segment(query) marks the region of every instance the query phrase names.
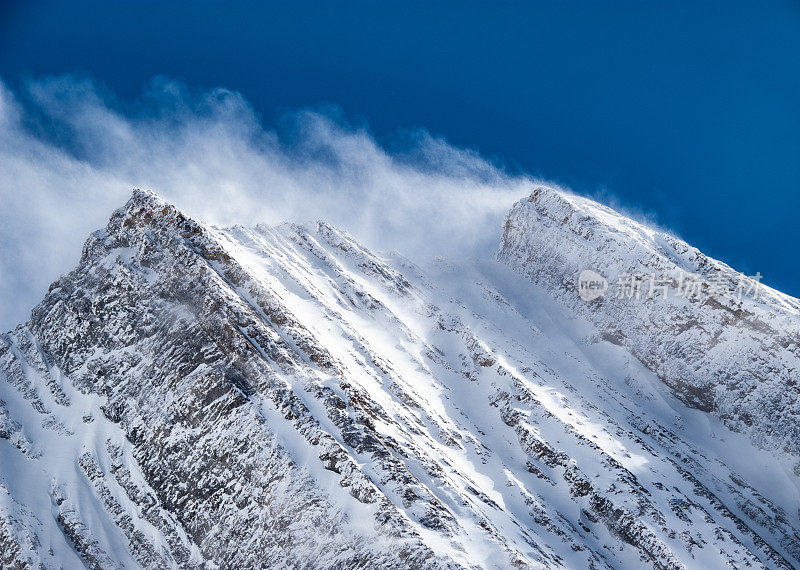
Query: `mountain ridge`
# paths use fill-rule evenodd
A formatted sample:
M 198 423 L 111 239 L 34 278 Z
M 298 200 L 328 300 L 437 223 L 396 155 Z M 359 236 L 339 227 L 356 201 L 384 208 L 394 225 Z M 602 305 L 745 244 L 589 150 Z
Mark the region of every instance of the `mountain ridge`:
M 0 468 L 0 540 L 13 565 L 55 567 L 62 557 L 90 567 L 405 567 L 621 567 L 645 564 L 660 568 L 681 568 L 703 563 L 789 568 L 800 559 L 798 514 L 784 507 L 797 501 L 797 480 L 786 473 L 792 461 L 779 450 L 761 451 L 700 411 L 680 407 L 653 372 L 630 358 L 625 347 L 602 340 L 591 322 L 522 265 L 483 262 L 418 268 L 401 257 L 376 257 L 347 234 L 327 224 L 213 228 L 194 221 L 152 193 L 136 190 L 129 203 L 86 242 L 78 269 L 56 281 L 27 324 L 3 336 L 0 348 L 0 457 L 8 468 Z M 761 475 L 733 462 L 721 438 L 750 449 L 768 468 Z
M 650 368 L 688 405 L 716 413 L 735 431 L 748 432 L 759 445 L 780 445 L 800 459 L 800 384 L 796 381 L 800 368 L 800 301 L 755 282 L 671 235 L 642 226 L 601 205 L 579 197 L 570 197 L 540 186 L 528 199 L 517 203 L 507 217 L 498 258 L 534 281 L 546 284 L 563 303 L 595 324 L 604 336 L 622 344 Z M 575 278 L 584 269 L 597 269 L 612 280 L 623 275 L 654 275 L 662 280 L 664 288 L 677 290 L 682 276 L 693 275 L 702 278 L 704 287 L 724 285 L 719 295 L 703 294 L 703 288 L 685 297 L 667 296 L 661 287 L 650 297 L 639 291 L 640 298 L 608 294 L 592 303 L 585 303 L 574 294 Z M 567 228 L 571 240 L 548 241 L 545 235 L 556 227 Z M 758 299 L 742 294 L 760 286 Z M 800 477 L 800 461 L 795 469 Z

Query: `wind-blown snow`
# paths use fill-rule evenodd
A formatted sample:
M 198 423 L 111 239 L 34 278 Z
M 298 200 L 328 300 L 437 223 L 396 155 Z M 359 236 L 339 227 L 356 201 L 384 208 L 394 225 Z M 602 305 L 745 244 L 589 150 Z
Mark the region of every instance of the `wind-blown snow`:
M 55 283 L 28 323 L 3 336 L 0 348 L 0 544 L 17 560 L 52 567 L 77 560 L 94 567 L 242 567 L 591 568 L 791 567 L 800 563 L 800 490 L 793 451 L 772 445 L 773 440 L 731 430 L 717 410 L 702 411 L 667 384 L 624 343 L 604 341 L 602 325 L 539 272 L 526 270 L 539 259 L 519 254 L 511 261 L 509 248 L 540 236 L 543 256 L 564 239 L 564 253 L 582 258 L 564 227 L 546 226 L 528 211 L 517 242 L 507 230 L 499 261 L 439 262 L 421 268 L 398 254 L 378 256 L 329 224 L 213 228 L 196 222 L 150 193 L 139 192 L 86 244 L 79 268 Z M 591 232 L 609 231 L 634 252 L 651 244 L 656 235 L 602 213 Z M 768 361 L 773 357 L 766 343 L 751 350 Z M 797 317 L 787 309 L 780 326 Z

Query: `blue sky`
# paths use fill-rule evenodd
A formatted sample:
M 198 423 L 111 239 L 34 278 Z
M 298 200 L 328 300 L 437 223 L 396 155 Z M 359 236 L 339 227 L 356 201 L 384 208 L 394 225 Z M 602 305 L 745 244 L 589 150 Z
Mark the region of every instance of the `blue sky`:
M 157 74 L 176 79 L 199 91 L 220 86 L 242 93 L 266 124 L 279 124 L 287 111 L 336 104 L 350 123 L 365 126 L 384 147 L 391 149 L 403 129 L 421 127 L 459 147 L 473 148 L 508 169 L 554 180 L 575 190 L 648 214 L 697 247 L 747 273 L 762 272 L 765 283 L 800 296 L 797 244 L 800 197 L 800 2 L 647 2 L 469 3 L 414 4 L 394 3 L 116 2 L 5 2 L 0 3 L 0 78 L 16 91 L 28 80 L 66 73 L 95 78 L 122 100 L 138 97 Z

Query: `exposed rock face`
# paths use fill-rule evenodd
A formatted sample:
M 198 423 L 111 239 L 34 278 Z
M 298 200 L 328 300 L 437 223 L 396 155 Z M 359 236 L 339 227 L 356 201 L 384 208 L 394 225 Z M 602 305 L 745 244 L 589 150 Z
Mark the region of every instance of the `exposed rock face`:
M 525 203 L 511 212 L 500 258 L 545 287 L 536 287 L 498 263 L 442 264 L 423 271 L 398 257 L 380 259 L 329 225 L 218 229 L 199 224 L 150 193 L 136 191 L 128 204 L 86 242 L 78 269 L 56 281 L 29 321 L 0 338 L 0 567 L 179 568 L 434 568 L 789 567 L 800 562 L 797 476 L 789 471 L 795 450 L 788 433 L 766 433 L 764 416 L 750 422 L 749 433 L 763 446 L 779 440 L 786 449 L 759 449 L 703 411 L 687 408 L 662 388 L 659 377 L 573 314 L 584 314 L 607 332 L 595 309 L 570 303 L 553 270 L 530 269 L 558 251 L 556 238 L 575 248 L 562 224 L 547 235 Z M 759 364 L 740 370 L 788 387 L 796 321 L 780 312 L 798 308 L 795 300 L 775 295 L 771 305 L 747 306 L 749 325 L 720 324 L 719 345 L 741 328 L 757 346 L 734 353 L 730 347 L 704 361 L 709 368 L 729 357 Z M 672 344 L 649 353 L 632 343 L 622 342 L 692 406 L 711 409 L 737 430 L 745 409 L 724 393 L 739 386 L 726 378 L 702 406 L 681 392 L 681 384 L 645 356 L 679 367 L 695 365 Z M 704 387 L 710 379 L 697 371 L 683 383 Z M 705 335 L 712 319 L 701 306 L 698 319 Z M 747 394 L 763 406 L 766 398 L 754 390 Z
M 602 336 L 628 348 L 632 354 L 657 374 L 686 405 L 716 413 L 731 429 L 749 434 L 757 444 L 769 448 L 779 447 L 800 458 L 800 301 L 758 284 L 671 235 L 640 225 L 608 208 L 587 199 L 540 187 L 527 199 L 517 203 L 507 217 L 498 259 L 547 289 L 557 300 L 596 325 Z M 588 304 L 579 297 L 577 283 L 580 272 L 592 269 L 618 286 Z M 641 283 L 632 287 L 631 275 L 641 276 Z M 690 275 L 696 275 L 701 288 L 692 285 Z

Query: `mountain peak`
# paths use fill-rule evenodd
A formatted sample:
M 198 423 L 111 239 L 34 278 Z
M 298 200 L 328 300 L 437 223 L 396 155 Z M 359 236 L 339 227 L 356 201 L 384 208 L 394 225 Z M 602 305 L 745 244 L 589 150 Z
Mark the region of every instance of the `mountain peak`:
M 137 189 L 133 190 L 131 196 L 124 206 L 115 212 L 110 221 L 112 223 L 121 216 L 124 227 L 129 228 L 148 223 L 154 219 L 165 221 L 180 222 L 189 220 L 177 207 L 150 190 Z
M 593 200 L 548 187 L 540 186 L 533 191 L 527 200 L 522 200 L 516 203 L 507 217 L 507 226 L 527 215 L 547 222 L 548 227 L 563 229 L 570 232 L 578 242 L 584 242 L 587 248 L 600 247 L 595 256 L 601 262 L 605 251 L 616 250 L 629 250 L 624 259 L 624 266 L 616 267 L 605 264 L 615 277 L 619 270 L 645 269 L 650 265 L 661 266 L 665 263 L 673 264 L 675 269 L 706 274 L 715 270 L 731 270 L 728 266 L 710 258 L 685 242 L 663 231 L 650 227 Z M 553 239 L 558 239 L 562 232 L 554 233 Z M 512 239 L 507 232 L 502 239 Z
M 759 445 L 783 447 L 800 459 L 800 390 L 794 378 L 800 366 L 800 302 L 760 284 L 756 278 L 743 275 L 667 233 L 647 227 L 589 199 L 565 194 L 542 186 L 512 208 L 507 217 L 497 259 L 541 286 L 564 306 L 597 327 L 601 337 L 622 346 L 657 374 L 685 404 L 715 413 L 732 428 L 749 434 Z M 596 295 L 582 295 L 582 286 L 598 287 Z M 583 275 L 592 275 L 593 283 L 581 283 Z
M 634 259 L 646 246 L 624 233 L 645 231 L 582 199 L 541 188 L 510 211 L 498 260 L 455 264 L 423 270 L 400 258 L 377 255 L 329 224 L 216 228 L 194 221 L 151 192 L 137 190 L 87 242 L 78 268 L 54 283 L 27 323 L 0 337 L 0 562 L 48 568 L 221 568 L 276 566 L 328 568 L 592 568 L 789 567 L 800 561 L 797 477 L 792 477 L 797 406 L 790 375 L 798 345 L 789 324 L 765 317 L 763 305 L 681 301 L 657 311 L 653 301 L 625 305 L 608 295 L 587 304 L 576 294 L 575 271 L 589 262 L 598 272 L 621 260 L 656 267 L 670 256 Z M 666 341 L 649 331 L 661 325 Z

